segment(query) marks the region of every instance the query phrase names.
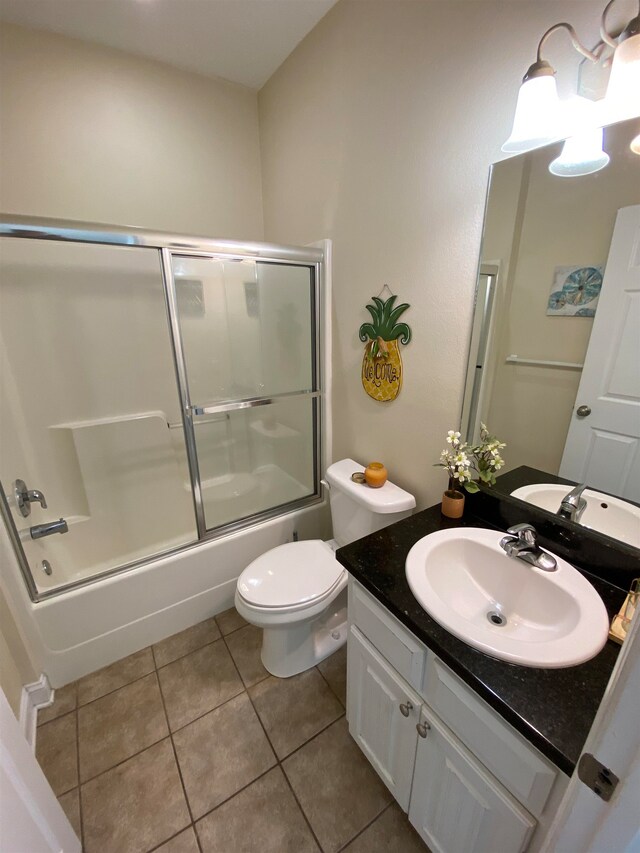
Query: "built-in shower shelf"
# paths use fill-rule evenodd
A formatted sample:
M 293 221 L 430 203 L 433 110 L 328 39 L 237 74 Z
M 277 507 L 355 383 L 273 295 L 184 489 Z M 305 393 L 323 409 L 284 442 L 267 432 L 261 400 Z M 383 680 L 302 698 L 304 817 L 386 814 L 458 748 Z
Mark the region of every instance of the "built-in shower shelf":
M 69 531 L 68 541 L 73 537 L 79 549 L 81 540 L 92 555 L 109 548 L 122 553 L 132 553 L 143 547 L 144 541 L 153 541 L 162 530 L 167 538 L 172 538 L 188 516 L 189 506 L 182 489 L 186 464 L 168 426 L 167 414 L 160 409 L 56 424 L 49 429 L 60 445 L 65 444 L 69 466 L 63 491 L 64 502 L 70 514 L 79 517 L 84 515 L 90 523 Z M 105 534 L 105 524 L 111 528 L 111 534 Z
M 109 425 L 152 418 L 160 418 L 168 427 L 169 423 L 167 415 L 163 411 L 157 410 L 145 412 L 126 414 L 108 417 L 85 420 L 81 420 L 51 425 L 50 429 L 82 429 Z
M 272 427 L 266 424 L 262 421 L 251 422 L 250 428 L 264 437 L 272 439 L 290 439 L 300 435 L 299 431 L 278 422 Z

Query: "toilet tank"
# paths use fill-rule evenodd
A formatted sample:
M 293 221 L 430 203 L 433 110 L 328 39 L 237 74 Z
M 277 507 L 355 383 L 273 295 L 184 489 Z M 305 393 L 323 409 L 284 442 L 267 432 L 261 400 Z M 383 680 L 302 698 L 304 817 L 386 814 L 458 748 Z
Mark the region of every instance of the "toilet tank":
M 414 496 L 388 481 L 380 488 L 372 488 L 366 485 L 353 482 L 350 476 L 355 472 L 364 472 L 364 467 L 351 459 L 345 459 L 331 465 L 326 471 L 326 481 L 329 486 L 330 505 L 333 529 L 333 536 L 340 547 L 411 515 L 416 504 Z

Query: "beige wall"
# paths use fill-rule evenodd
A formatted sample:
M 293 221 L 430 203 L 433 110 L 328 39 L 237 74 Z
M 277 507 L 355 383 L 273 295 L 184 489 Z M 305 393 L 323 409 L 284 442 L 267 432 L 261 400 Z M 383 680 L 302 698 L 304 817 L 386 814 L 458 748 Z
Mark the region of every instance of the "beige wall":
M 422 507 L 438 500 L 446 483 L 441 472 L 434 468 L 447 430 L 459 422 L 485 195 L 490 162 L 501 158 L 500 145 L 509 133 L 520 78 L 534 57 L 537 41 L 547 27 L 559 20 L 570 19 L 588 43 L 595 42 L 600 5 L 594 2 L 498 2 L 438 2 L 341 0 L 282 65 L 259 94 L 265 239 L 303 244 L 329 236 L 334 242 L 334 457 L 351 456 L 361 461 L 384 459 L 391 477 L 415 493 Z M 413 327 L 413 341 L 403 350 L 404 388 L 395 403 L 379 404 L 368 398 L 359 383 L 363 346 L 357 337 L 358 326 L 369 317 L 363 307 L 371 295 L 379 293 L 385 282 L 413 307 L 402 317 Z M 576 61 L 561 37 L 549 45 L 548 59 L 558 68 L 560 89 L 575 85 Z
M 243 87 L 177 70 L 164 64 L 134 57 L 108 48 L 57 35 L 3 24 L 0 31 L 0 80 L 2 84 L 0 146 L 2 161 L 0 208 L 6 212 L 92 221 L 224 238 L 259 239 L 263 237 L 257 104 L 256 93 Z

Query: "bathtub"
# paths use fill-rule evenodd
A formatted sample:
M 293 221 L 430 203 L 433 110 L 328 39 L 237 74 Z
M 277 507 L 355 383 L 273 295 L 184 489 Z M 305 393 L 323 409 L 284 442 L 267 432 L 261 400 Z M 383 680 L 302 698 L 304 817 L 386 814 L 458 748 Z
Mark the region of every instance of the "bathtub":
M 248 563 L 269 549 L 292 540 L 295 531 L 301 539 L 330 538 L 330 520 L 327 502 L 322 502 L 307 508 L 279 516 L 217 539 L 198 543 L 170 556 L 152 560 L 145 564 L 39 602 L 32 602 L 29 598 L 10 542 L 3 524 L 0 536 L 0 572 L 13 614 L 37 671 L 46 673 L 52 687 L 59 687 L 214 615 L 232 606 L 237 578 Z

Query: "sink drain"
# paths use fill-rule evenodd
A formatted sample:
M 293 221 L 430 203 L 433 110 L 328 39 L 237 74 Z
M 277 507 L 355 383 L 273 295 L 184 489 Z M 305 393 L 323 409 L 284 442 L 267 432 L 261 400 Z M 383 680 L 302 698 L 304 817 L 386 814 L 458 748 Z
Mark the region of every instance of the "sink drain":
M 497 611 L 489 611 L 486 615 L 488 620 L 492 625 L 500 627 L 507 624 L 507 620 L 504 615 Z

